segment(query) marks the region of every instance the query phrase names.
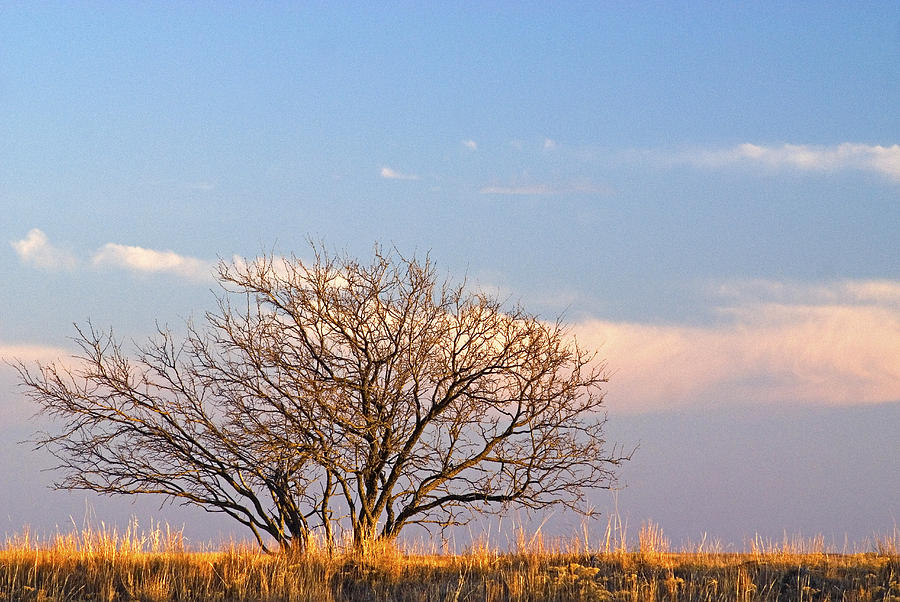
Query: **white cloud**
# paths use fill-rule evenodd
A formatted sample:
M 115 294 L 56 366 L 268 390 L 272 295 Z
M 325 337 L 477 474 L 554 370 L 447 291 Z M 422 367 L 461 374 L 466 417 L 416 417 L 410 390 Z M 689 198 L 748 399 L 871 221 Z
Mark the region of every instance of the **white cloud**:
M 554 150 L 558 148 L 558 143 L 550 138 L 545 138 L 543 145 L 543 150 Z
M 172 251 L 159 251 L 136 246 L 129 246 L 112 243 L 107 243 L 94 254 L 91 262 L 96 266 L 102 266 L 106 265 L 118 267 L 134 272 L 157 273 L 163 273 L 167 272 L 195 280 L 211 280 L 214 275 L 214 264 L 200 259 L 180 255 Z
M 78 263 L 76 258 L 70 253 L 50 244 L 44 232 L 36 228 L 29 231 L 24 239 L 9 243 L 24 263 L 43 269 L 74 269 Z
M 766 146 L 745 143 L 728 149 L 699 151 L 684 154 L 677 158 L 699 166 L 714 167 L 739 163 L 754 163 L 773 168 L 787 168 L 805 171 L 833 171 L 847 169 L 870 171 L 900 181 L 900 145 L 885 146 L 850 143 L 828 146 L 786 144 L 779 146 Z
M 406 174 L 398 172 L 386 166 L 381 168 L 380 173 L 381 177 L 385 179 L 402 180 L 418 180 L 419 176 L 411 174 Z
M 295 258 L 277 255 L 260 256 L 249 258 L 234 255 L 230 263 L 226 263 L 227 268 L 234 268 L 239 272 L 247 271 L 249 267 L 253 273 L 262 272 L 267 272 L 282 280 L 290 280 L 295 276 L 295 272 L 301 275 L 309 275 L 308 271 L 300 268 L 300 265 L 306 266 L 309 262 L 300 259 L 299 264 Z
M 470 140 L 466 140 L 462 141 L 463 146 L 473 151 L 477 150 L 478 147 L 476 142 L 474 140 L 468 139 Z
M 180 255 L 172 251 L 159 251 L 136 246 L 130 246 L 113 243 L 106 243 L 93 254 L 90 263 L 95 266 L 114 266 L 135 272 L 152 273 L 170 273 L 193 280 L 206 281 L 214 278 L 215 263 L 191 257 Z M 40 229 L 32 229 L 24 239 L 10 243 L 24 263 L 37 267 L 47 269 L 75 269 L 82 263 L 75 256 L 50 244 L 45 234 Z
M 600 348 L 614 373 L 610 385 L 609 404 L 617 411 L 646 411 L 696 405 L 743 404 L 763 402 L 784 402 L 852 404 L 900 401 L 900 281 L 847 281 L 810 286 L 756 281 L 726 285 L 722 290 L 731 303 L 719 309 L 723 321 L 711 326 L 664 325 L 585 320 L 572 327 L 581 342 Z

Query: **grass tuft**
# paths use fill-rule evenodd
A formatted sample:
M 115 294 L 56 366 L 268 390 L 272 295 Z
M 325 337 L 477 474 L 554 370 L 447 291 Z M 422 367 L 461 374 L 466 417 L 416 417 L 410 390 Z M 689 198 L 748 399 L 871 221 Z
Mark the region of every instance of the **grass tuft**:
M 613 547 L 606 536 L 600 550 L 589 549 L 586 537 L 549 542 L 540 537 L 520 533 L 513 550 L 505 553 L 481 544 L 459 554 L 380 546 L 364 554 L 313 546 L 305 553 L 266 555 L 250 545 L 234 543 L 215 549 L 188 549 L 180 532 L 158 524 L 142 531 L 135 522 L 123 531 L 102 527 L 60 534 L 43 542 L 26 532 L 8 539 L 0 551 L 0 601 L 288 601 L 465 601 L 661 601 L 684 602 L 697 601 L 900 602 L 900 533 L 874 538 L 865 551 L 848 553 L 829 550 L 822 539 L 785 538 L 782 542 L 752 541 L 747 553 L 726 553 L 704 541 L 692 549 L 674 552 L 658 525 L 647 524 L 640 531 L 637 548 L 628 549 L 621 540 Z

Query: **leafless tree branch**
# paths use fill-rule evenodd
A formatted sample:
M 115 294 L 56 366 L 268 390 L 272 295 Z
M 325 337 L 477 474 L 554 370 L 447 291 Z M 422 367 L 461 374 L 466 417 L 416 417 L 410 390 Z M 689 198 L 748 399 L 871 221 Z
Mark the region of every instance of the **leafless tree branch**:
M 89 327 L 76 329 L 81 352 L 73 370 L 55 364 L 17 367 L 26 391 L 59 426 L 58 432 L 38 435 L 37 444 L 52 450 L 66 474 L 57 486 L 113 494 L 157 494 L 229 516 L 251 529 L 262 547 L 269 536 L 283 547 L 304 547 L 312 531 L 320 529 L 329 542 L 348 530 L 357 546 L 398 535 L 406 525 L 462 524 L 476 512 L 518 505 L 536 510 L 553 505 L 582 509 L 586 491 L 613 485 L 616 467 L 628 456 L 604 440 L 603 388 L 606 381 L 605 364 L 577 345 L 560 321 L 547 323 L 519 308 L 504 309 L 499 300 L 438 279 L 432 263 L 377 250 L 368 265 L 313 245 L 314 262 L 270 256 L 218 265 L 223 293 L 201 329 L 190 324 L 182 343 L 164 328 L 130 357 L 112 334 Z

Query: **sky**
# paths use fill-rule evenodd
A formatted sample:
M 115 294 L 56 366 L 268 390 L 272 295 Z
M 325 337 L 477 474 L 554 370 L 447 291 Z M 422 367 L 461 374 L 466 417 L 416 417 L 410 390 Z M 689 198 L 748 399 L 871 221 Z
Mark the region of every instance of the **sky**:
M 308 239 L 364 260 L 377 242 L 434 259 L 441 270 L 549 319 L 562 316 L 578 340 L 597 349 L 612 371 L 607 396 L 609 440 L 639 448 L 622 470 L 619 490 L 592 495 L 598 509 L 626 520 L 633 535 L 644 521 L 654 520 L 676 544 L 706 538 L 739 548 L 756 536 L 780 541 L 785 533 L 859 542 L 895 530 L 900 510 L 900 254 L 900 7 L 895 3 L 452 3 L 265 3 L 11 2 L 0 5 L 0 276 L 0 357 L 49 362 L 73 353 L 74 324 L 93 323 L 139 342 L 161 323 L 177 326 L 213 307 L 215 261 L 272 252 L 309 257 Z M 8 366 L 0 367 L 0 532 L 64 530 L 89 515 L 110 525 L 136 518 L 171 521 L 197 541 L 232 533 L 222 519 L 159 504 L 52 491 L 52 458 L 19 442 L 43 426 Z M 569 528 L 550 516 L 548 530 Z

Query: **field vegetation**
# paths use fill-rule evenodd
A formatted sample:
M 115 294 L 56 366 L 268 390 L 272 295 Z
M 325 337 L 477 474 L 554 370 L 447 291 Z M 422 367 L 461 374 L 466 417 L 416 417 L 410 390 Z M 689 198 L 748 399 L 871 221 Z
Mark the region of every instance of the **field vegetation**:
M 262 553 L 257 546 L 232 544 L 215 549 L 188 549 L 180 532 L 160 526 L 141 531 L 135 523 L 124 531 L 103 528 L 74 531 L 39 542 L 27 533 L 8 539 L 0 552 L 0 600 L 23 601 L 87 600 L 284 601 L 450 601 L 465 600 L 506 601 L 686 601 L 755 600 L 900 602 L 900 532 L 865 543 L 865 549 L 836 551 L 826 546 L 822 538 L 767 543 L 755 540 L 741 553 L 726 552 L 715 545 L 699 544 L 673 552 L 658 526 L 645 525 L 632 549 L 610 532 L 595 550 L 581 538 L 550 542 L 521 533 L 509 552 L 477 544 L 462 553 L 390 546 L 361 553 L 351 547 L 330 550 L 309 546 L 303 553 Z

